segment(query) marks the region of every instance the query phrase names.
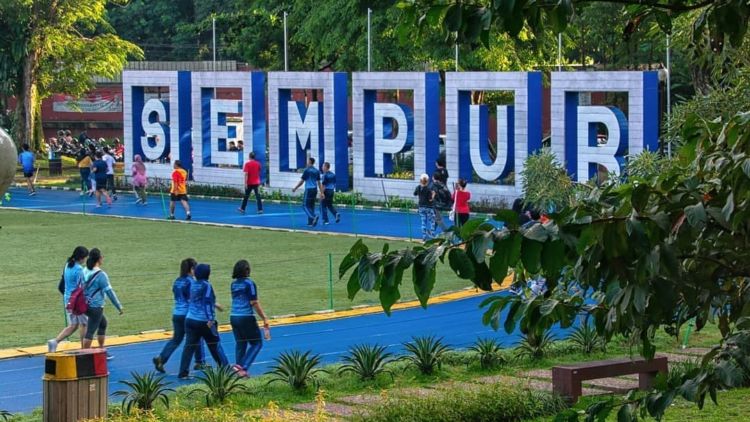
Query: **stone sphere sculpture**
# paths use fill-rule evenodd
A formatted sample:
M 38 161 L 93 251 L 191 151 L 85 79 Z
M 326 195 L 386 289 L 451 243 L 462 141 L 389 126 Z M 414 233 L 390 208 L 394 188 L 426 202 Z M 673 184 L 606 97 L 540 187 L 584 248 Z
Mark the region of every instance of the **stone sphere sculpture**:
M 16 169 L 17 157 L 17 151 L 11 136 L 0 127 L 0 199 L 6 193 L 7 189 L 13 181 Z

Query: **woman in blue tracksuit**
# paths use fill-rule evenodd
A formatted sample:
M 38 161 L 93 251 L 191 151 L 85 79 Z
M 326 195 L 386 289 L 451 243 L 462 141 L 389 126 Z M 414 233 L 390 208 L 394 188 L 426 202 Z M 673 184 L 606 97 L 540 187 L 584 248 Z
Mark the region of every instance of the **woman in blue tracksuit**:
M 216 300 L 213 288 L 209 281 L 210 269 L 209 264 L 198 264 L 194 271 L 196 280 L 191 283 L 189 307 L 185 322 L 186 342 L 182 355 L 178 378 L 187 378 L 189 374 L 189 364 L 201 339 L 205 341 L 212 356 L 219 366 L 225 366 L 229 364 L 220 342 L 215 314 Z
M 254 361 L 262 347 L 262 341 L 260 332 L 254 312 L 262 319 L 266 340 L 270 339 L 269 322 L 258 300 L 257 288 L 254 281 L 248 277 L 251 271 L 249 261 L 241 260 L 235 264 L 232 275 L 233 281 L 231 285 L 232 305 L 230 316 L 230 320 L 236 343 L 236 363 L 232 368 L 241 376 L 247 376 L 247 371 Z
M 194 271 L 197 264 L 196 260 L 192 258 L 187 258 L 182 261 L 180 267 L 180 275 L 174 282 L 172 288 L 174 299 L 174 303 L 172 319 L 173 325 L 173 334 L 172 338 L 164 347 L 160 354 L 152 359 L 156 370 L 165 374 L 164 366 L 167 362 L 172 354 L 182 342 L 185 336 L 185 321 L 189 306 L 190 292 L 191 285 L 194 280 Z M 194 368 L 195 370 L 206 368 L 203 348 L 201 343 L 195 350 L 195 358 L 196 364 Z

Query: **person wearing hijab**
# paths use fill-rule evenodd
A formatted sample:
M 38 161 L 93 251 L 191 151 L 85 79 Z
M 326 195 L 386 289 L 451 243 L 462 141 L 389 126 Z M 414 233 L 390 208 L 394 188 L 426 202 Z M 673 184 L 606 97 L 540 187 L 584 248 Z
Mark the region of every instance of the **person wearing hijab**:
M 146 167 L 140 155 L 134 155 L 134 162 L 132 166 L 132 184 L 137 197 L 136 204 L 146 205 L 147 201 L 146 192 L 147 179 L 146 172 Z

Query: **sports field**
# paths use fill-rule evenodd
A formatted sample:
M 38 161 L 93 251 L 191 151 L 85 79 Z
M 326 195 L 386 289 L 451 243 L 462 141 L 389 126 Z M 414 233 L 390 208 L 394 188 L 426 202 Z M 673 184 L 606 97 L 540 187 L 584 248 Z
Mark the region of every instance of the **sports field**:
M 229 287 L 232 265 L 239 259 L 248 259 L 252 267 L 252 276 L 258 284 L 261 302 L 269 315 L 309 312 L 328 308 L 328 253 L 333 254 L 334 269 L 356 239 L 352 237 L 197 225 L 7 210 L 0 209 L 0 304 L 0 319 L 4 328 L 0 334 L 0 348 L 38 344 L 53 336 L 63 327 L 64 319 L 61 295 L 56 290 L 64 262 L 76 245 L 101 248 L 104 256 L 103 268 L 110 276 L 114 288 L 124 306 L 125 314 L 119 317 L 108 303 L 111 335 L 130 334 L 146 330 L 171 327 L 171 283 L 177 275 L 180 260 L 188 256 L 212 265 L 211 279 L 216 289 L 219 302 L 230 305 Z M 334 279 L 334 307 L 338 309 L 358 304 L 375 303 L 377 295 L 359 295 L 353 303 L 347 299 L 344 282 Z M 467 282 L 460 280 L 446 267 L 439 269 L 436 291 L 453 290 L 467 286 Z M 221 323 L 228 323 L 228 312 L 218 315 Z M 370 247 L 382 247 L 382 241 L 369 240 Z M 392 248 L 403 246 L 401 242 L 390 242 Z

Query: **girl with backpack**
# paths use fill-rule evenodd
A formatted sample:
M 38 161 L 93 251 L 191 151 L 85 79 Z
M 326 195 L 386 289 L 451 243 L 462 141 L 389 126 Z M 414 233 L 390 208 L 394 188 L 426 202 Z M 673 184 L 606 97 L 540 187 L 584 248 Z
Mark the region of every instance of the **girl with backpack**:
M 258 300 L 257 288 L 254 281 L 249 278 L 251 269 L 248 260 L 240 260 L 235 264 L 232 276 L 233 280 L 231 284 L 232 304 L 230 316 L 230 320 L 236 343 L 236 363 L 232 368 L 241 376 L 246 377 L 248 369 L 254 361 L 262 347 L 263 343 L 255 313 L 263 320 L 264 334 L 266 340 L 270 340 L 270 330 L 268 320 Z
M 83 283 L 83 266 L 89 254 L 88 249 L 82 246 L 77 246 L 67 261 L 62 274 L 63 300 L 64 305 L 68 304 L 72 292 Z M 54 339 L 50 339 L 47 343 L 48 347 L 48 352 L 55 352 L 59 343 L 71 335 L 80 327 L 80 339 L 82 346 L 87 325 L 87 319 L 86 315 L 76 315 L 71 311 L 66 309 L 67 325 Z
M 174 299 L 174 305 L 172 318 L 173 326 L 173 334 L 172 338 L 164 347 L 160 354 L 152 359 L 155 367 L 158 372 L 165 373 L 164 366 L 167 362 L 174 351 L 182 342 L 185 336 L 185 321 L 189 306 L 190 292 L 191 285 L 195 281 L 194 276 L 194 271 L 197 264 L 196 260 L 192 258 L 187 258 L 182 261 L 180 267 L 180 275 L 174 282 L 172 288 Z M 206 367 L 203 348 L 200 344 L 195 351 L 195 356 L 196 364 L 194 369 L 202 369 Z
M 220 342 L 215 312 L 215 308 L 221 310 L 221 305 L 217 305 L 214 290 L 209 281 L 210 269 L 209 264 L 198 264 L 194 271 L 196 280 L 191 283 L 189 307 L 185 322 L 186 342 L 182 355 L 178 378 L 185 379 L 189 377 L 189 365 L 201 338 L 205 341 L 212 356 L 219 366 L 225 366 L 229 364 Z
M 86 267 L 83 271 L 84 282 L 83 287 L 83 292 L 88 304 L 88 308 L 85 314 L 88 318 L 88 324 L 82 347 L 87 348 L 91 347 L 94 335 L 96 332 L 98 345 L 102 349 L 104 346 L 106 333 L 108 322 L 104 314 L 105 294 L 118 311 L 121 316 L 124 312 L 122 306 L 110 284 L 109 277 L 101 268 L 104 258 L 101 252 L 98 248 L 94 248 L 89 251 L 89 255 L 86 262 Z M 108 354 L 106 358 L 111 359 L 111 355 Z

